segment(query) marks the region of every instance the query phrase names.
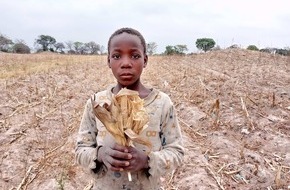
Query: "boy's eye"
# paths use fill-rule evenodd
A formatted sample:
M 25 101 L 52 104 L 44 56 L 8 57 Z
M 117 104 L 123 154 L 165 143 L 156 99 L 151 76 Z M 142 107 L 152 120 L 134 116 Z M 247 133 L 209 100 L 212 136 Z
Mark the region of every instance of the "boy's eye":
M 142 57 L 138 54 L 136 54 L 132 55 L 133 60 L 134 59 L 138 59 Z
M 121 58 L 121 55 L 119 54 L 112 54 L 112 58 L 116 60 L 117 60 Z M 137 59 L 141 58 L 141 55 L 137 54 L 132 54 L 131 57 L 133 59 Z
M 114 59 L 119 59 L 120 57 L 120 55 L 118 54 L 113 54 L 112 57 Z

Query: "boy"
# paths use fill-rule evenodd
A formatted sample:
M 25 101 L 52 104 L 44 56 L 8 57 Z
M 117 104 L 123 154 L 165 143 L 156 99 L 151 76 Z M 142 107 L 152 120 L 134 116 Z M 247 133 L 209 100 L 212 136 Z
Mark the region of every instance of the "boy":
M 140 144 L 134 143 L 134 147 L 126 147 L 115 143 L 114 139 L 108 132 L 105 127 L 94 115 L 92 105 L 91 99 L 87 100 L 78 135 L 76 151 L 76 157 L 77 163 L 90 170 L 94 180 L 93 189 L 108 190 L 122 189 L 133 190 L 149 189 L 153 190 L 161 188 L 160 177 L 171 172 L 181 164 L 184 153 L 181 132 L 175 110 L 173 104 L 168 95 L 155 89 L 149 89 L 142 84 L 140 78 L 144 67 L 146 67 L 148 59 L 146 52 L 146 44 L 144 38 L 138 31 L 131 28 L 121 28 L 113 33 L 109 39 L 108 44 L 108 65 L 117 81 L 116 85 L 108 87 L 108 89 L 94 94 L 93 99 L 100 105 L 106 103 L 110 105 L 113 96 L 117 94 L 123 87 L 138 92 L 140 97 L 144 100 L 144 106 L 149 116 L 148 127 L 139 135 L 149 140 L 153 144 L 148 155 L 149 148 Z M 127 172 L 130 172 L 132 176 L 132 181 L 128 180 Z

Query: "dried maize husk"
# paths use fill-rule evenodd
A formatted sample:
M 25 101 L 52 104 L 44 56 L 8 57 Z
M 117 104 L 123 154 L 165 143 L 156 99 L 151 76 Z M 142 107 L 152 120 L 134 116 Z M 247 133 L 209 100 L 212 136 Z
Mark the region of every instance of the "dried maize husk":
M 92 99 L 93 111 L 96 117 L 100 120 L 115 139 L 117 143 L 126 146 L 133 146 L 133 142 L 139 143 L 149 147 L 150 150 L 152 145 L 151 145 L 150 141 L 139 136 L 140 133 L 147 127 L 147 123 L 149 118 L 147 113 L 144 107 L 144 102 L 139 96 L 138 92 L 124 88 L 119 91 L 118 95 L 113 95 L 111 105 L 105 104 L 102 106 L 98 104 Z M 130 173 L 128 173 L 129 181 L 131 178 Z

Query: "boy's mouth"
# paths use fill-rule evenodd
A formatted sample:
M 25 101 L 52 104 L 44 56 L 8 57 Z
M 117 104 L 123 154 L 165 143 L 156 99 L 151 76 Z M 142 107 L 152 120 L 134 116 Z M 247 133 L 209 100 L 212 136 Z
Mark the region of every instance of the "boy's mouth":
M 133 76 L 133 74 L 129 73 L 123 73 L 120 75 L 120 79 L 121 77 L 124 81 L 124 78 L 126 80 L 127 78 L 127 80 L 132 78 Z
M 128 76 L 132 76 L 134 74 L 128 73 L 123 73 L 119 76 L 126 76 L 124 77 Z

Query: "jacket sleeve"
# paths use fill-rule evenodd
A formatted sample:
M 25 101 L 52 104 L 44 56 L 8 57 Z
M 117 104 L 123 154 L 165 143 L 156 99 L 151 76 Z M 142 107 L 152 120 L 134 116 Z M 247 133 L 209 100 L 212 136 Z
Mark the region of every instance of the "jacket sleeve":
M 96 174 L 100 172 L 103 166 L 102 163 L 98 162 L 97 159 L 97 149 L 98 145 L 97 144 L 96 137 L 98 133 L 95 117 L 92 111 L 92 104 L 90 98 L 86 103 L 83 115 L 81 121 L 80 126 L 77 137 L 77 142 L 75 152 L 76 158 L 76 162 L 85 168 L 90 170 L 92 172 L 96 173 Z
M 162 146 L 161 150 L 152 152 L 149 155 L 149 171 L 150 177 L 154 178 L 163 176 L 171 172 L 181 165 L 184 155 L 184 150 L 181 131 L 178 121 L 177 114 L 172 102 L 169 97 L 167 97 L 164 104 L 161 119 L 161 127 L 160 138 Z

